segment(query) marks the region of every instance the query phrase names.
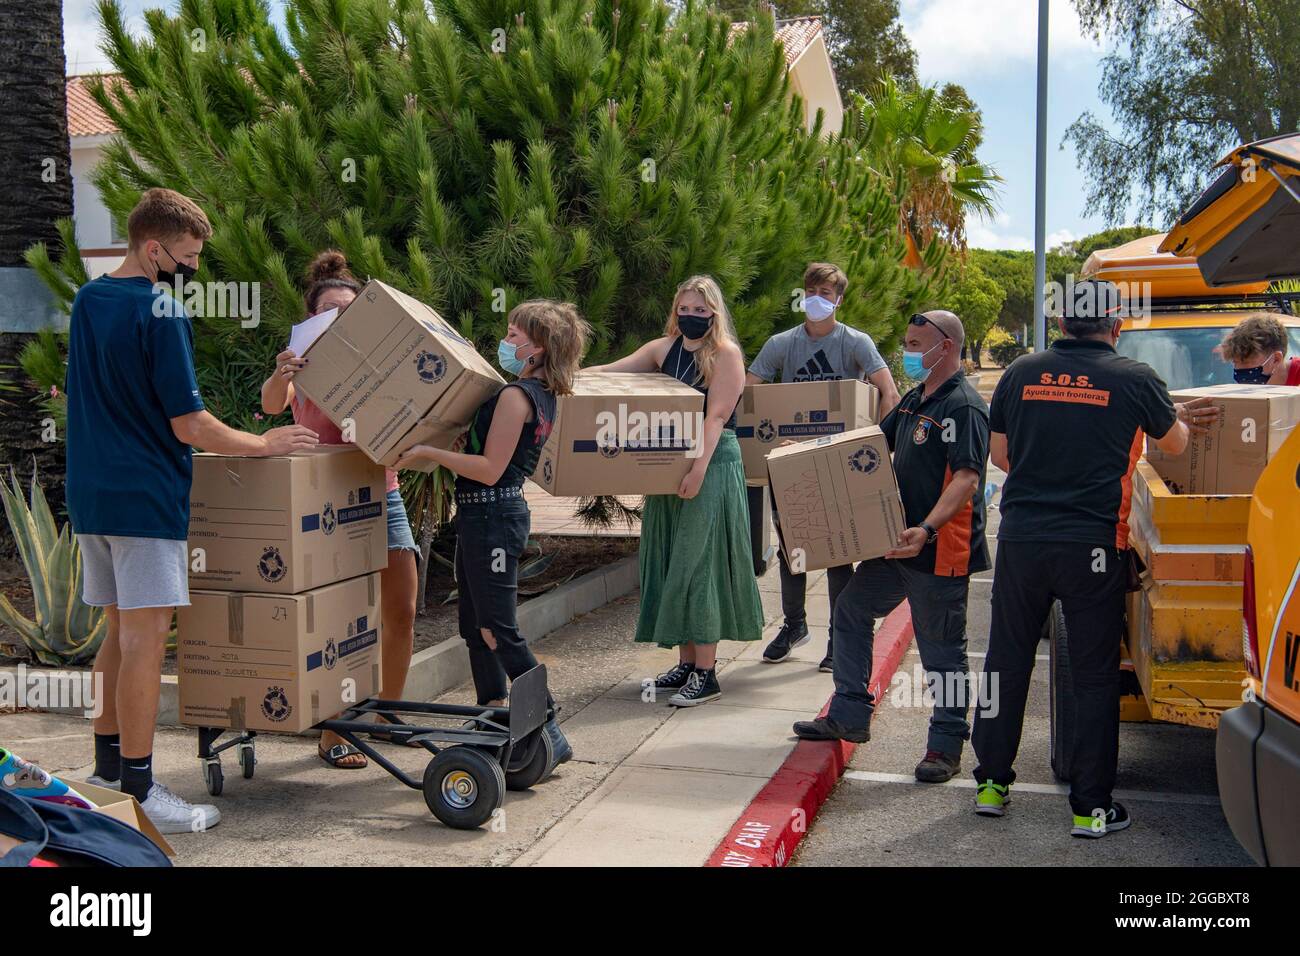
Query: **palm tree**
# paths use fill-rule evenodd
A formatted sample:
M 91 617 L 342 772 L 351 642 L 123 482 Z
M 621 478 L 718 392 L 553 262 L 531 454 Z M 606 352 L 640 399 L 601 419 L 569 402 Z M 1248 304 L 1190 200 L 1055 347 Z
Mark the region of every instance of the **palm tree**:
M 55 220 L 72 215 L 72 182 L 66 114 L 62 11 L 60 0 L 35 0 L 25 3 L 0 3 L 0 113 L 5 126 L 4 146 L 0 151 L 0 465 L 11 464 L 26 471 L 35 459 L 55 510 L 62 509 L 63 443 L 43 441 L 41 420 L 47 415 L 38 394 L 18 368 L 18 358 L 35 329 L 59 313 L 47 288 L 25 263 L 24 251 L 35 242 L 61 247 Z M 7 529 L 0 528 L 1 546 L 10 550 Z
M 878 82 L 869 95 L 855 94 L 846 120 L 846 133 L 863 144 L 862 158 L 880 175 L 893 183 L 900 210 L 900 227 L 911 247 L 923 250 L 934 238 L 964 251 L 966 243 L 965 221 L 967 214 L 990 215 L 996 207 L 995 189 L 1002 179 L 991 167 L 979 162 L 974 154 L 983 134 L 979 113 L 960 98 L 931 86 L 902 84 L 887 76 Z

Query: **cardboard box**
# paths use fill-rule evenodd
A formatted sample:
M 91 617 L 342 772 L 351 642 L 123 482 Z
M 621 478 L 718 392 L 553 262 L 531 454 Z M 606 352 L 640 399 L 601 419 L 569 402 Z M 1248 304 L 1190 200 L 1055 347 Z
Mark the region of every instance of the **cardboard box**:
M 575 380 L 573 394 L 560 397 L 551 434 L 542 451 L 531 479 L 552 495 L 674 494 L 697 458 L 688 456 L 700 439 L 705 403 L 704 394 L 663 373 L 583 372 Z
M 1292 387 L 1226 384 L 1171 392 L 1175 403 L 1210 395 L 1222 412 L 1222 417 L 1209 434 L 1192 434 L 1187 448 L 1181 455 L 1171 456 L 1160 451 L 1150 439 L 1147 443 L 1147 458 L 1175 494 L 1251 494 L 1262 471 L 1300 420 L 1300 389 Z
M 804 572 L 882 556 L 895 546 L 898 534 L 907 526 L 887 441 L 879 426 L 867 427 L 771 450 L 767 458 L 770 481 L 776 501 L 779 537 L 786 556 L 793 564 L 802 550 Z
M 385 568 L 387 561 L 386 481 L 384 471 L 352 446 L 335 445 L 285 457 L 245 458 L 204 454 L 194 455 L 189 536 L 191 587 L 285 594 L 299 592 Z M 195 548 L 202 548 L 203 571 L 196 570 Z
M 178 608 L 177 653 L 180 717 L 182 723 L 191 726 L 297 733 L 379 692 L 381 607 L 379 574 L 373 573 L 295 595 L 192 591 L 190 606 Z
M 169 857 L 175 857 L 175 851 L 161 833 L 143 811 L 137 800 L 128 794 L 78 781 L 67 781 L 74 790 L 96 805 L 94 812 L 106 815 L 123 822 L 147 836 L 154 843 Z
M 850 379 L 834 381 L 753 385 L 745 387 L 737 413 L 736 434 L 742 449 L 746 478 L 767 482 L 766 454 L 786 440 L 799 441 L 841 433 L 878 423 L 879 393 L 875 387 L 863 381 Z
M 372 280 L 306 351 L 307 364 L 295 377 L 294 386 L 319 406 L 327 417 L 347 434 L 345 421 L 353 422 L 355 444 L 376 462 L 391 467 L 403 451 L 419 442 L 446 448 L 469 426 L 477 409 L 505 383 L 501 376 L 476 348 L 429 306 L 377 280 Z

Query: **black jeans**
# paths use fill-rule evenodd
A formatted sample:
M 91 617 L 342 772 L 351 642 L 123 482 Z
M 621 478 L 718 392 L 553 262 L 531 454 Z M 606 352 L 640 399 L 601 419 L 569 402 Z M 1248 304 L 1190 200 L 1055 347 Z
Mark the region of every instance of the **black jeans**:
M 984 680 L 991 698 L 999 703 L 995 715 L 989 717 L 982 708 L 976 714 L 972 742 L 980 765 L 975 769 L 976 780 L 1008 785 L 1016 779 L 1013 767 L 1020 741 L 1030 679 L 1043 627 L 1053 600 L 1060 599 L 1065 620 L 1076 713 L 1074 740 L 1064 742 L 1072 757 L 1070 804 L 1076 814 L 1088 816 L 1097 808 L 1109 810 L 1116 776 L 1118 752 L 1121 641 L 1123 637 L 1128 554 L 1113 548 L 1093 544 L 999 541 L 992 594 L 992 620 Z
M 806 573 L 794 574 L 788 565 L 784 549 L 778 547 L 782 610 L 786 625 L 796 627 L 806 624 Z M 834 615 L 837 599 L 854 574 L 854 565 L 850 564 L 827 568 L 830 619 L 828 653 L 833 655 L 834 625 Z M 776 503 L 772 498 L 773 520 L 777 520 Z
M 963 576 L 947 577 L 913 569 L 904 562 L 879 558 L 861 562 L 835 608 L 835 624 L 839 637 L 833 657 L 834 692 L 827 715 L 847 729 L 868 729 L 876 702 L 867 689 L 872 676 L 875 620 L 889 614 L 907 598 L 918 650 L 934 700 L 927 740 L 927 749 L 958 757 L 971 732 L 967 718 L 971 697 L 968 676 L 966 628 L 969 577 Z
M 458 595 L 459 633 L 467 643 L 478 705 L 507 697 L 507 678 L 513 680 L 538 664 L 535 657 L 517 628 L 517 596 L 518 562 L 525 549 L 530 526 L 530 512 L 523 498 L 504 502 L 458 505 L 456 512 L 457 540 L 455 566 Z M 496 642 L 495 652 L 484 640 L 480 628 L 489 628 Z

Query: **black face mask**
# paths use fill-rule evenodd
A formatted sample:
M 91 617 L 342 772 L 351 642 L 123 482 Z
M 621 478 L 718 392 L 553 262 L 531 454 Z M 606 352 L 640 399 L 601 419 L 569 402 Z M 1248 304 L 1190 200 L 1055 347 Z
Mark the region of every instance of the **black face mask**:
M 1234 381 L 1238 384 L 1257 384 L 1262 385 L 1268 383 L 1271 374 L 1264 372 L 1264 366 L 1260 365 L 1252 368 L 1240 369 L 1234 369 L 1233 376 Z
M 166 285 L 173 285 L 177 274 L 182 277 L 182 285 L 193 279 L 197 270 L 193 267 L 178 260 L 160 242 L 160 246 L 175 264 L 175 270 L 166 270 L 160 267 L 158 268 L 157 281 Z
M 707 334 L 713 323 L 713 316 L 704 317 L 678 314 L 677 321 L 680 330 L 687 339 L 698 340 Z

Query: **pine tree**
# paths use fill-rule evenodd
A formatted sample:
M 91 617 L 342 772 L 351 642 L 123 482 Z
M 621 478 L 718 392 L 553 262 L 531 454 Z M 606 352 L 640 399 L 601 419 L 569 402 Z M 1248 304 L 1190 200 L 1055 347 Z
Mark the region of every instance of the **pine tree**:
M 261 282 L 260 325 L 251 329 L 229 319 L 195 320 L 200 381 L 216 412 L 242 427 L 264 427 L 252 419 L 257 385 L 304 308 L 300 278 L 309 258 L 326 245 L 342 248 L 359 274 L 382 279 L 425 300 L 486 349 L 504 333 L 504 312 L 527 296 L 552 296 L 575 300 L 599 334 L 590 359 L 620 354 L 661 331 L 676 282 L 696 271 L 716 275 L 731 303 L 742 342 L 751 355 L 769 334 L 798 321 L 791 304 L 806 261 L 825 258 L 843 264 L 853 284 L 841 318 L 872 332 L 886 350 L 896 344 L 903 316 L 935 298 L 945 252 L 937 245 L 927 251 L 930 272 L 905 269 L 894 191 L 861 158 L 853 140 L 805 133 L 768 14 L 733 35 L 725 18 L 694 2 L 675 13 L 658 0 L 432 0 L 433 15 L 417 0 L 289 0 L 284 38 L 278 35 L 261 0 L 183 0 L 177 17 L 149 10 L 147 38 L 128 34 L 117 0 L 100 0 L 107 52 L 130 88 L 115 95 L 99 85 L 93 93 L 120 129 L 95 177 L 109 210 L 122 222 L 144 188 L 162 184 L 196 198 L 215 224 L 198 279 Z

